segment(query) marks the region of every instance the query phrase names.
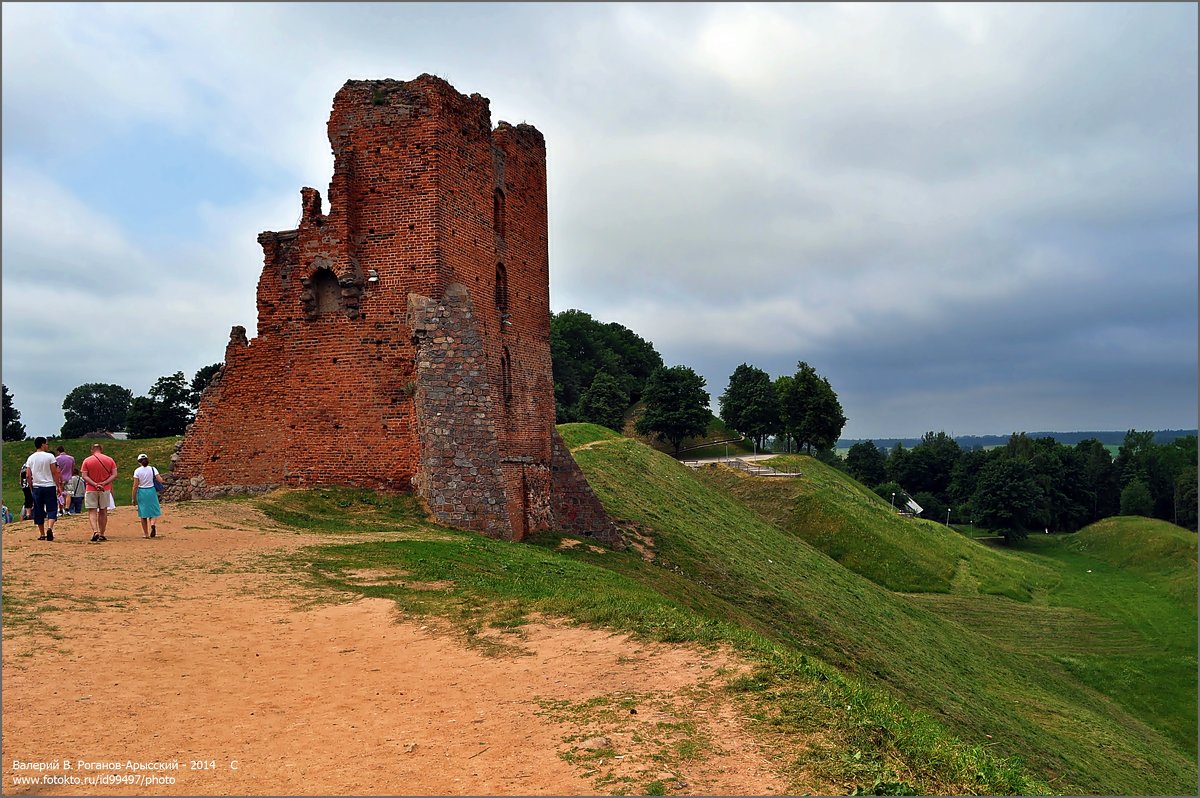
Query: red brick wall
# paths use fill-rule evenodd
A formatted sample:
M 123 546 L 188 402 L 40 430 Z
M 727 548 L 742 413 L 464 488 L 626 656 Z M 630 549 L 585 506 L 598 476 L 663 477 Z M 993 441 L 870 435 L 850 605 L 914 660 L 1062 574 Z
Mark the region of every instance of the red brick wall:
M 440 78 L 424 75 L 412 81 L 348 81 L 336 95 L 327 129 L 335 159 L 328 214 L 316 189 L 303 188 L 301 221 L 295 230 L 263 233 L 264 266 L 258 287 L 258 336 L 250 341 L 235 327 L 221 376 L 205 394 L 196 419 L 177 453 L 169 496 L 198 497 L 287 485 L 340 484 L 399 490 L 417 489 L 444 522 L 511 539 L 554 525 L 552 450 L 554 403 L 550 357 L 545 142 L 535 127 L 502 123 L 493 132 L 486 98 L 462 95 Z M 490 447 L 486 455 L 473 451 L 460 467 L 445 455 L 465 448 Z M 452 376 L 452 393 L 443 393 L 447 368 L 477 370 Z M 432 353 L 438 357 L 439 369 L 422 368 Z M 501 264 L 508 291 L 497 291 Z

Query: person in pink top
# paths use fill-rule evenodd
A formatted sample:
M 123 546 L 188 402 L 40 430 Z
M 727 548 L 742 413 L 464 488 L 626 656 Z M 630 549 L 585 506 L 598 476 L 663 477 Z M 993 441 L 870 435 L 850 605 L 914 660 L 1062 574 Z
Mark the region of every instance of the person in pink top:
M 105 536 L 109 504 L 112 497 L 111 488 L 117 474 L 117 466 L 112 458 L 103 453 L 101 443 L 93 443 L 92 454 L 81 463 L 80 473 L 87 486 L 84 499 L 84 506 L 88 511 L 90 524 L 93 531 L 92 542 L 100 542 L 108 540 Z

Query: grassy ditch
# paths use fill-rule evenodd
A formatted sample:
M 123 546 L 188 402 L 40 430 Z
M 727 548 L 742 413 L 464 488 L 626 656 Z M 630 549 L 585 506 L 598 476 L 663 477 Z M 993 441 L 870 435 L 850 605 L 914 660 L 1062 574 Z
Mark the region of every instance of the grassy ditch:
M 704 483 L 727 493 L 773 525 L 800 538 L 853 571 L 890 590 L 902 592 L 976 592 L 1006 596 L 1019 601 L 1030 601 L 1035 591 L 1046 588 L 1057 579 L 1054 571 L 1005 551 L 981 546 L 939 523 L 899 515 L 891 510 L 887 502 L 843 473 L 807 456 L 785 455 L 766 461 L 769 465 L 802 472 L 803 478 L 763 480 L 721 467 L 704 469 L 699 473 Z

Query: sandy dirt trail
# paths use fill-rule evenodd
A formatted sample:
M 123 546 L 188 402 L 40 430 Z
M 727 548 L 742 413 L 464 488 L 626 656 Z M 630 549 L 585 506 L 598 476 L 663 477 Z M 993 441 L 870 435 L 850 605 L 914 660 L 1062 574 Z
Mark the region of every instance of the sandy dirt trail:
M 691 648 L 639 643 L 624 636 L 552 623 L 527 626 L 520 644 L 527 654 L 495 656 L 468 646 L 446 622 L 400 618 L 390 601 L 317 593 L 272 557 L 332 539 L 279 530 L 250 506 L 197 502 L 168 506 L 161 538 L 144 540 L 130 507 L 113 513 L 107 543 L 89 544 L 86 517 L 62 518 L 53 543 L 37 541 L 33 525 L 17 523 L 4 529 L 3 794 L 371 795 L 640 794 L 654 781 L 673 794 L 775 794 L 788 790 L 721 685 L 742 667 L 722 655 Z M 679 757 L 690 745 L 700 756 Z

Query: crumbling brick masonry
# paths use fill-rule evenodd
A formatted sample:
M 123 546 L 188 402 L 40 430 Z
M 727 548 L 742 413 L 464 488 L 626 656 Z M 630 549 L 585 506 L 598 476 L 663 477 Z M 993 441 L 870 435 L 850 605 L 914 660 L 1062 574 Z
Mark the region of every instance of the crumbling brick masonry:
M 298 229 L 260 234 L 265 263 L 257 289 L 258 336 L 248 341 L 243 327 L 233 328 L 222 369 L 202 397 L 197 415 L 174 458 L 167 496 L 178 499 L 330 484 L 419 493 L 441 523 L 515 541 L 535 530 L 559 529 L 620 546 L 620 536 L 557 434 L 550 354 L 545 142 L 529 124 L 491 126 L 489 103 L 479 95 L 463 96 L 442 79 L 424 75 L 412 81 L 348 81 L 336 95 L 327 129 L 335 159 L 327 215 L 315 188 L 301 189 L 302 211 Z

